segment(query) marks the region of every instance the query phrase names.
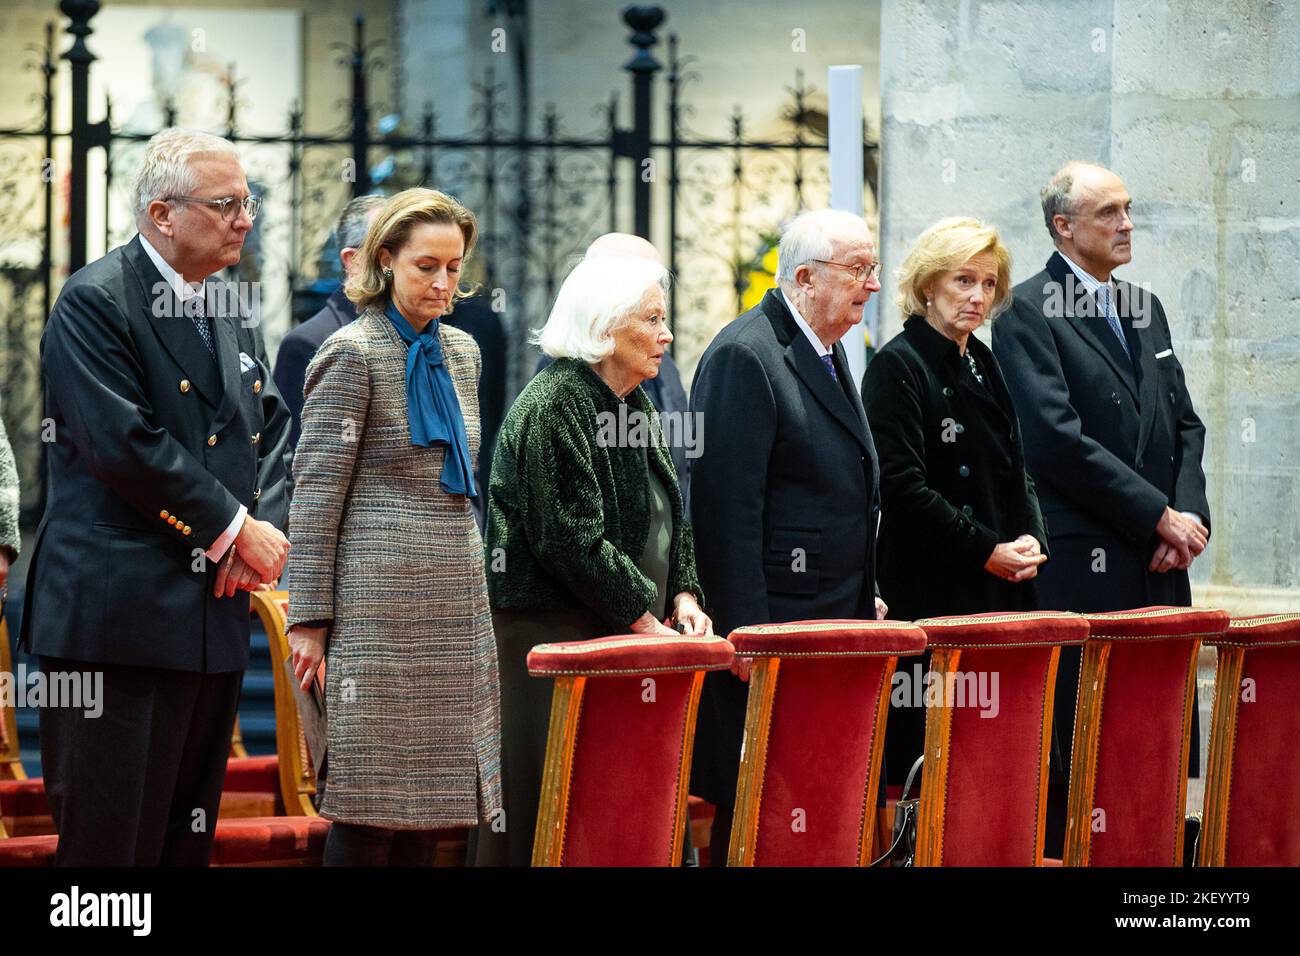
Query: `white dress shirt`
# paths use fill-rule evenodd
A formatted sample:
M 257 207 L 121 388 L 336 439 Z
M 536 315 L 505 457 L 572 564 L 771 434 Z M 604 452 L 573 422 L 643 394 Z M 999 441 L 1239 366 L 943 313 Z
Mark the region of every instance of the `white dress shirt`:
M 191 284 L 184 279 L 141 234 L 139 238 L 142 247 L 163 278 L 176 294 L 182 305 L 179 315 L 187 315 L 184 306 L 187 301 L 195 297 L 204 298 L 204 283 Z M 215 562 L 220 561 L 237 536 L 248 513 L 247 507 L 241 504 L 225 530 L 205 552 L 206 558 Z
M 832 348 L 825 345 L 786 295 L 783 289 L 779 289 L 783 301 L 798 325 L 814 348 L 818 356 L 833 355 Z

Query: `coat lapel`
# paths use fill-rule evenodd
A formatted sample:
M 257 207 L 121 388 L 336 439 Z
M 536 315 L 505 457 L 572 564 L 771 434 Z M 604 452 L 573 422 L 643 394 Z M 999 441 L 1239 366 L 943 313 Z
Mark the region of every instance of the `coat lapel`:
M 1147 294 L 1125 282 L 1117 282 L 1116 305 L 1124 330 L 1132 330 L 1128 338 L 1130 349 L 1135 358 L 1134 364 L 1138 375 L 1140 422 L 1137 448 L 1140 455 L 1144 449 L 1153 428 L 1158 401 L 1158 387 L 1155 356 L 1152 336 L 1142 334 L 1134 322 L 1135 317 L 1142 321 L 1142 328 L 1146 328 L 1151 323 L 1153 306 L 1150 301 L 1143 301 L 1143 296 Z
M 184 373 L 186 378 L 214 408 L 220 406 L 222 395 L 221 376 L 191 317 L 184 313 L 180 301 L 158 271 L 141 245 L 138 235 L 127 246 L 125 256 L 137 276 L 143 296 L 143 307 L 148 313 L 149 324 L 164 347 Z
M 233 419 L 238 407 L 239 390 L 241 369 L 237 336 L 234 326 L 234 318 L 224 315 L 212 317 L 211 323 L 217 352 L 222 392 L 217 413 L 210 427 L 212 433 L 217 433 Z
M 871 450 L 865 422 L 865 415 L 860 407 L 856 411 L 839 384 L 830 376 L 826 367 L 785 307 L 776 290 L 770 290 L 764 300 L 764 310 L 786 344 L 784 355 L 785 360 L 805 386 L 825 409 L 850 432 L 865 449 Z M 833 352 L 841 361 L 841 368 L 847 368 L 842 349 L 837 342 Z
M 1059 253 L 1054 253 L 1048 263 L 1048 272 L 1060 288 L 1060 299 L 1067 322 L 1110 366 L 1117 376 L 1137 400 L 1139 396 L 1132 365 L 1106 324 L 1106 319 L 1100 314 L 1095 296 L 1089 294 Z

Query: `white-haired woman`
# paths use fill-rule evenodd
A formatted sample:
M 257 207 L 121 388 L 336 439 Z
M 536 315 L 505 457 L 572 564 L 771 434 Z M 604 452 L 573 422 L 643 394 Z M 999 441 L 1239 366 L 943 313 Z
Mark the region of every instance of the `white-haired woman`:
M 657 262 L 640 258 L 605 257 L 581 261 L 566 279 L 537 342 L 555 360 L 525 387 L 507 414 L 500 432 L 492 466 L 487 525 L 488 584 L 501 678 L 504 826 L 481 825 L 474 858 L 479 865 L 527 865 L 530 861 L 546 745 L 550 684 L 527 677 L 526 654 L 537 643 L 585 639 L 613 633 L 675 634 L 663 619 L 688 634 L 712 633 L 696 574 L 693 543 L 673 465 L 652 404 L 640 384 L 656 376 L 672 335 L 665 322 L 666 270 Z

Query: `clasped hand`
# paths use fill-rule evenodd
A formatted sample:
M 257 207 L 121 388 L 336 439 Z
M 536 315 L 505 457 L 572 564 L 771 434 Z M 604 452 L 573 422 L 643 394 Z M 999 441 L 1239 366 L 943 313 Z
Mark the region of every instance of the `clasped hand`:
M 268 522 L 247 515 L 240 531 L 220 563 L 214 587 L 214 597 L 232 597 L 237 590 L 262 590 L 274 588 L 282 572 L 290 547 L 287 536 Z
M 1035 577 L 1039 566 L 1047 560 L 1047 556 L 1041 553 L 1041 544 L 1030 534 L 1023 534 L 1013 541 L 997 544 L 983 567 L 989 573 L 1015 583 L 1024 581 Z
M 1185 570 L 1204 550 L 1208 541 L 1208 530 L 1198 521 L 1167 506 L 1155 530 L 1161 540 L 1154 553 L 1148 569 L 1153 572 L 1165 573 L 1171 570 Z

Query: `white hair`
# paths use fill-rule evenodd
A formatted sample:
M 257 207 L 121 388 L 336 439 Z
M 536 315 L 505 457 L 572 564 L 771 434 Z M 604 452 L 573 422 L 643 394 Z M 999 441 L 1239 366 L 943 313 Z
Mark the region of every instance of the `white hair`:
M 777 282 L 793 283 L 798 266 L 814 260 L 831 260 L 836 240 L 850 237 L 855 233 L 869 232 L 863 219 L 845 211 L 827 209 L 800 213 L 787 223 L 781 233 L 778 253 Z
M 238 156 L 236 148 L 229 141 L 205 132 L 172 126 L 159 132 L 148 141 L 142 161 L 134 176 L 131 194 L 132 209 L 137 221 L 146 215 L 149 204 L 153 201 L 191 193 L 198 185 L 196 176 L 190 164 L 194 156 L 220 154 Z
M 564 280 L 545 325 L 533 335 L 532 341 L 551 358 L 575 358 L 592 365 L 609 356 L 614 348 L 613 332 L 619 323 L 644 302 L 651 289 L 656 286 L 667 292 L 668 272 L 662 265 L 650 259 L 618 256 L 600 256 L 580 261 Z

